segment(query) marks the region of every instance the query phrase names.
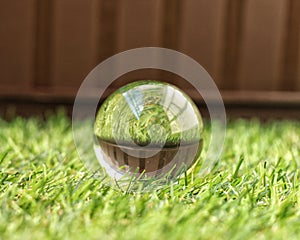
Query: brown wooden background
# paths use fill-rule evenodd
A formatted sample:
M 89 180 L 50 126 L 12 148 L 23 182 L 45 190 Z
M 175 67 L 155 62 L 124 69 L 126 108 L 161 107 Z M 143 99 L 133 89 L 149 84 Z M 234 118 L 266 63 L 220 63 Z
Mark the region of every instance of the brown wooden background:
M 221 90 L 226 104 L 242 103 L 249 105 L 257 103 L 262 104 L 293 106 L 300 109 L 300 0 L 294 0 L 0 0 L 0 100 L 14 99 L 29 100 L 35 102 L 72 102 L 78 87 L 88 73 L 101 61 L 116 53 L 136 47 L 155 46 L 171 48 L 187 54 L 202 64 L 212 76 Z M 189 87 L 176 76 L 155 71 L 131 73 L 118 83 L 141 78 L 155 78 L 163 80 L 172 81 L 189 91 Z

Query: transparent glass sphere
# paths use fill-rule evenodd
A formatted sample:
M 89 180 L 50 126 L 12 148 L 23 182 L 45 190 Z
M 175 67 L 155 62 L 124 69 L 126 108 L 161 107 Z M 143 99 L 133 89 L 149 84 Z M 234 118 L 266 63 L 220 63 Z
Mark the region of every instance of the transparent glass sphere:
M 178 88 L 170 84 L 156 81 L 145 80 L 131 83 L 120 88 L 106 99 L 100 107 L 96 116 L 94 128 L 95 140 L 95 151 L 99 162 L 106 170 L 109 175 L 117 179 L 127 174 L 141 175 L 148 177 L 161 177 L 165 175 L 176 177 L 184 170 L 189 169 L 199 158 L 202 148 L 202 137 L 203 123 L 199 110 L 191 99 L 182 91 Z

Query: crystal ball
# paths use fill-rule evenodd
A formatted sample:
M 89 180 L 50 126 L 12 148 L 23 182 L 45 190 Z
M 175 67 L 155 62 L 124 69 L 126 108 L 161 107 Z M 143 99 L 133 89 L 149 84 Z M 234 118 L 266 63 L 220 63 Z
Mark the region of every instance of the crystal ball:
M 119 178 L 126 174 L 142 175 L 148 177 L 159 177 L 167 175 L 175 177 L 181 174 L 184 170 L 188 170 L 199 158 L 202 148 L 202 140 L 203 123 L 201 115 L 197 107 L 190 97 L 181 90 L 175 86 L 167 83 L 149 80 L 132 82 L 120 88 L 108 97 L 101 105 L 96 115 L 94 127 L 95 151 L 99 162 L 105 169 L 109 175 L 115 178 Z

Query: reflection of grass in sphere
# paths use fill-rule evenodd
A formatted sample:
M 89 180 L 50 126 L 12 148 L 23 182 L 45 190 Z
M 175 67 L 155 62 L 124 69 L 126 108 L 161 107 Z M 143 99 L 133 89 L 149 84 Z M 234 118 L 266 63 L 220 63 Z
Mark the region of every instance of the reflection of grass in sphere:
M 129 132 L 132 139 L 136 144 L 141 146 L 151 144 L 155 145 L 160 143 L 160 141 L 164 143 L 166 139 L 166 135 L 169 136 L 171 135 L 171 128 L 169 120 L 167 115 L 163 107 L 159 105 L 153 104 L 149 104 L 145 106 L 138 119 L 134 117 L 129 124 Z M 150 130 L 155 131 L 150 135 Z M 156 125 L 161 126 L 155 128 Z
M 95 134 L 99 139 L 115 143 L 115 137 L 118 142 L 129 143 L 131 139 L 137 145 L 144 146 L 150 143 L 156 145 L 165 142 L 166 146 L 177 146 L 181 143 L 199 142 L 203 126 L 201 117 L 196 107 L 190 98 L 175 87 L 168 84 L 155 81 L 139 81 L 127 85 L 121 88 L 108 97 L 104 102 L 98 112 L 95 123 Z M 172 87 L 176 91 L 180 91 L 185 99 L 184 100 L 191 104 L 194 111 L 199 116 L 192 116 L 197 118 L 198 124 L 186 130 L 182 130 L 181 124 L 182 124 L 174 112 L 166 106 L 161 106 L 161 101 L 164 96 L 163 94 L 158 94 L 155 85 L 159 90 L 165 87 Z M 134 97 L 132 104 L 128 104 L 128 100 L 123 95 L 128 92 L 132 94 L 130 97 Z M 151 127 L 155 125 L 162 126 L 159 128 L 154 128 L 153 134 L 150 134 Z M 154 86 L 141 92 L 140 89 L 144 86 Z M 178 111 L 184 111 L 187 105 Z

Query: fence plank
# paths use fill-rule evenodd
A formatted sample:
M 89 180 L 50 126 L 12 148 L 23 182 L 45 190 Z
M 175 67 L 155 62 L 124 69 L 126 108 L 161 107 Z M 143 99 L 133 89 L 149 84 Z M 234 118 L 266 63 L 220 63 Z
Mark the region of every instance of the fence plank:
M 35 75 L 34 84 L 35 88 L 43 87 L 51 84 L 52 73 L 50 65 L 51 64 L 52 46 L 53 43 L 52 38 L 52 34 L 51 29 L 52 31 L 53 17 L 53 0 L 45 0 L 43 1 L 37 1 L 37 12 L 36 47 L 36 54 L 35 71 Z
M 299 67 L 300 57 L 299 53 L 300 49 L 300 1 L 288 0 L 288 20 L 286 23 L 286 28 L 287 30 L 285 38 L 285 54 L 283 60 L 283 66 L 281 78 L 281 84 L 280 86 L 282 90 L 297 90 L 297 82 L 300 82 L 300 69 Z
M 280 70 L 282 66 L 283 48 L 287 10 L 287 0 L 247 0 L 245 8 L 244 25 L 242 35 L 240 58 L 240 64 L 238 67 L 238 86 L 240 89 L 255 90 L 274 90 L 279 88 L 280 82 Z
M 179 49 L 184 53 L 192 57 L 202 65 L 211 75 L 218 85 L 221 81 L 222 54 L 223 38 L 225 10 L 226 4 L 227 1 L 221 0 L 187 0 L 182 3 L 182 13 L 181 33 L 179 37 Z
M 58 0 L 53 0 L 53 39 L 52 37 L 53 44 L 51 69 L 53 76 L 51 80 L 51 85 L 55 87 L 68 86 L 72 86 L 77 87 L 83 80 L 96 63 L 97 53 L 96 33 L 97 29 L 95 23 L 98 17 L 98 0 L 66 0 L 62 1 Z
M 298 42 L 299 45 L 298 52 L 298 75 L 296 84 L 296 88 L 295 90 L 300 92 L 300 31 L 298 34 L 299 39 L 298 37 L 299 41 Z
M 237 85 L 238 79 L 237 72 L 239 60 L 239 48 L 241 40 L 241 32 L 243 28 L 243 23 L 242 19 L 244 14 L 245 1 L 237 0 L 231 0 L 227 1 L 226 8 L 225 27 L 224 38 L 223 56 L 222 76 L 221 89 L 237 89 Z
M 119 0 L 113 0 L 107 1 L 103 0 L 99 2 L 99 10 L 98 8 L 99 14 L 98 20 L 96 23 L 98 28 L 97 35 L 97 61 L 100 62 L 111 56 L 116 53 L 117 33 L 116 29 L 117 29 L 118 20 L 119 14 L 118 10 Z
M 158 0 L 129 0 L 120 1 L 119 8 L 119 14 L 117 30 L 117 50 L 122 51 L 127 50 L 132 48 L 153 46 L 157 46 L 161 43 L 162 33 L 161 24 L 162 26 L 162 1 Z
M 12 0 L 8 1 L 0 1 L 0 56 L 0 85 L 10 85 L 22 88 L 31 86 L 34 74 L 34 57 L 35 35 L 35 13 L 36 0 Z
M 179 0 L 163 0 L 163 13 L 162 28 L 163 32 L 162 43 L 162 47 L 178 50 L 179 44 L 180 28 L 181 24 L 182 10 L 183 1 Z
M 163 1 L 159 0 L 124 0 L 119 2 L 118 9 L 118 16 L 116 30 L 116 52 L 120 52 L 134 48 L 156 46 L 160 46 L 162 41 L 162 31 Z M 159 75 L 157 71 L 141 70 L 139 71 L 135 71 L 120 78 L 117 82 L 112 85 L 114 87 L 118 87 L 127 83 L 135 80 L 152 78 L 156 79 Z

